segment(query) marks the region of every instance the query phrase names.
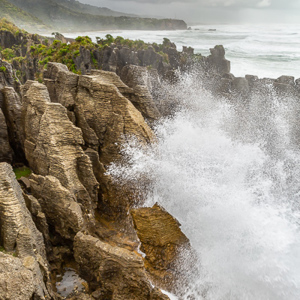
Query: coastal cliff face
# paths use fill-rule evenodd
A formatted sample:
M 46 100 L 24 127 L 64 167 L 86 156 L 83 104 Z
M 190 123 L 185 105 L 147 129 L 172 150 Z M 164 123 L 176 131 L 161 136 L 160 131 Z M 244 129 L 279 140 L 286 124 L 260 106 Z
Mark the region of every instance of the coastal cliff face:
M 144 81 L 135 82 L 131 77 L 132 88 L 127 86 L 115 73 L 95 70 L 89 75 L 77 75 L 71 72 L 63 64 L 49 63 L 44 75 L 45 85 L 34 81 L 28 81 L 22 86 L 17 82 L 10 65 L 0 60 L 7 70 L 1 71 L 0 158 L 0 219 L 1 245 L 0 263 L 3 267 L 0 279 L 0 299 L 62 299 L 55 289 L 56 275 L 63 274 L 66 267 L 70 265 L 81 277 L 85 287 L 68 295 L 68 299 L 169 299 L 159 289 L 159 287 L 175 290 L 175 283 L 164 284 L 165 278 L 176 278 L 176 268 L 173 262 L 178 255 L 178 249 L 168 245 L 175 242 L 173 232 L 177 232 L 179 245 L 189 248 L 188 241 L 170 215 L 159 217 L 170 221 L 158 223 L 155 237 L 169 232 L 160 246 L 159 277 L 155 271 L 158 261 L 145 260 L 139 249 L 140 245 L 139 236 L 151 232 L 151 226 L 137 226 L 141 221 L 133 221 L 129 212 L 139 201 L 134 187 L 121 185 L 113 181 L 106 171 L 107 166 L 122 159 L 121 146 L 134 136 L 139 144 L 148 144 L 155 140 L 154 134 L 142 115 L 153 121 L 159 118 L 159 112 Z M 28 178 L 22 177 L 18 182 L 9 163 L 26 165 L 32 172 Z M 144 68 L 126 71 L 144 74 Z M 166 260 L 174 265 L 170 271 L 167 264 L 161 263 Z M 27 284 L 19 290 L 21 279 Z M 134 106 L 129 99 L 134 99 Z M 151 209 L 148 214 L 151 219 Z M 153 286 L 152 279 L 157 287 Z

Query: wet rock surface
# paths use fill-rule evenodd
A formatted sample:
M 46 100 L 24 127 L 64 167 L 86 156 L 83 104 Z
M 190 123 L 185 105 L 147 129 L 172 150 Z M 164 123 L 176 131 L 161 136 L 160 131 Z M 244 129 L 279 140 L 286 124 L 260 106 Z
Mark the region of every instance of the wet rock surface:
M 180 229 L 180 225 L 177 220 L 161 207 L 157 204 L 150 208 L 142 208 L 130 210 L 133 218 L 134 225 L 137 231 L 138 236 L 141 242 L 141 251 L 145 253 L 144 259 L 146 268 L 153 278 L 154 283 L 162 283 L 165 288 L 169 290 L 176 289 L 176 284 L 182 284 L 182 278 L 179 273 L 178 263 L 179 264 L 183 263 L 178 260 L 180 252 L 186 249 L 185 255 L 189 256 L 189 260 L 193 261 L 194 258 L 191 251 L 188 238 L 184 235 Z

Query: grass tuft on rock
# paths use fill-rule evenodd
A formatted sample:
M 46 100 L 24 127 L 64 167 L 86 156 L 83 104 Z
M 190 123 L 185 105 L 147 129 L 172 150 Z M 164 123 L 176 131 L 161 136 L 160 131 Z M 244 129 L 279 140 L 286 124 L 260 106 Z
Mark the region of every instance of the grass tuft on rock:
M 30 176 L 31 172 L 32 173 L 31 169 L 27 168 L 29 167 L 24 166 L 19 168 L 14 168 L 13 170 L 15 174 L 17 179 L 20 179 L 22 177 L 26 177 Z

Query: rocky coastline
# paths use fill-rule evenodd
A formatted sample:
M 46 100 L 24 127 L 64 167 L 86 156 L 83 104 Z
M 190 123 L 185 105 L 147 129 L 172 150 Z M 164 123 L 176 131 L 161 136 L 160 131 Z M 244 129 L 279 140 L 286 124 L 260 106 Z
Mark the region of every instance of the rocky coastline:
M 162 290 L 180 295 L 186 283 L 186 272 L 198 272 L 193 268 L 196 258 L 188 239 L 181 230 L 179 222 L 158 204 L 149 208 L 138 206 L 143 200 L 137 189 L 129 184 L 119 184 L 106 172 L 110 164 L 124 159 L 121 148 L 133 135 L 140 146 L 155 142 L 154 124 L 164 116 L 172 115 L 178 99 L 168 93 L 164 86 L 175 84 L 182 74 L 195 72 L 203 86 L 214 94 L 232 101 L 240 100 L 243 105 L 258 93 L 270 94 L 270 90 L 280 98 L 300 99 L 300 80 L 285 75 L 277 79 L 262 79 L 248 75 L 244 78 L 236 77 L 230 73 L 230 62 L 226 60 L 223 46 L 215 46 L 208 57 L 194 54 L 193 48 L 184 48 L 182 52 L 177 51 L 176 46 L 167 39 L 161 45 L 107 38 L 94 44 L 87 37 L 68 42 L 59 33 L 53 40 L 17 30 L 12 26 L 0 31 L 1 58 L 0 63 L 0 281 L 0 298 L 20 300 L 60 299 L 95 300 L 132 300 L 136 299 L 163 300 L 170 299 Z M 63 295 L 59 292 L 66 269 L 72 269 L 79 277 L 80 286 L 75 284 L 68 295 Z M 189 257 L 189 266 L 183 266 L 180 255 L 182 251 Z

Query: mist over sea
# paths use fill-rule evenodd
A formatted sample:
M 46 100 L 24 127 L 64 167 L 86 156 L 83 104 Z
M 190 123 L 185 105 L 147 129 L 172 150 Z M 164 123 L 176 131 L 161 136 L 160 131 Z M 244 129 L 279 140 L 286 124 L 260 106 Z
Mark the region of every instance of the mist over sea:
M 65 36 L 74 38 L 80 35 L 88 35 L 95 41 L 97 37 L 103 37 L 110 32 L 114 37 L 119 36 L 132 39 L 140 39 L 146 42 L 152 42 L 161 43 L 164 37 L 168 38 L 177 45 L 177 49 L 181 51 L 182 46 L 190 46 L 194 48 L 196 53 L 200 53 L 203 55 L 209 55 L 209 48 L 222 44 L 226 50 L 226 58 L 231 61 L 231 72 L 236 76 L 243 76 L 247 74 L 256 75 L 261 77 L 277 78 L 282 75 L 288 75 L 300 78 L 300 25 L 291 24 L 273 25 L 252 25 L 201 25 L 192 27 L 193 30 L 187 31 L 119 31 L 86 32 L 66 33 Z M 216 31 L 209 31 L 209 29 L 216 29 Z

